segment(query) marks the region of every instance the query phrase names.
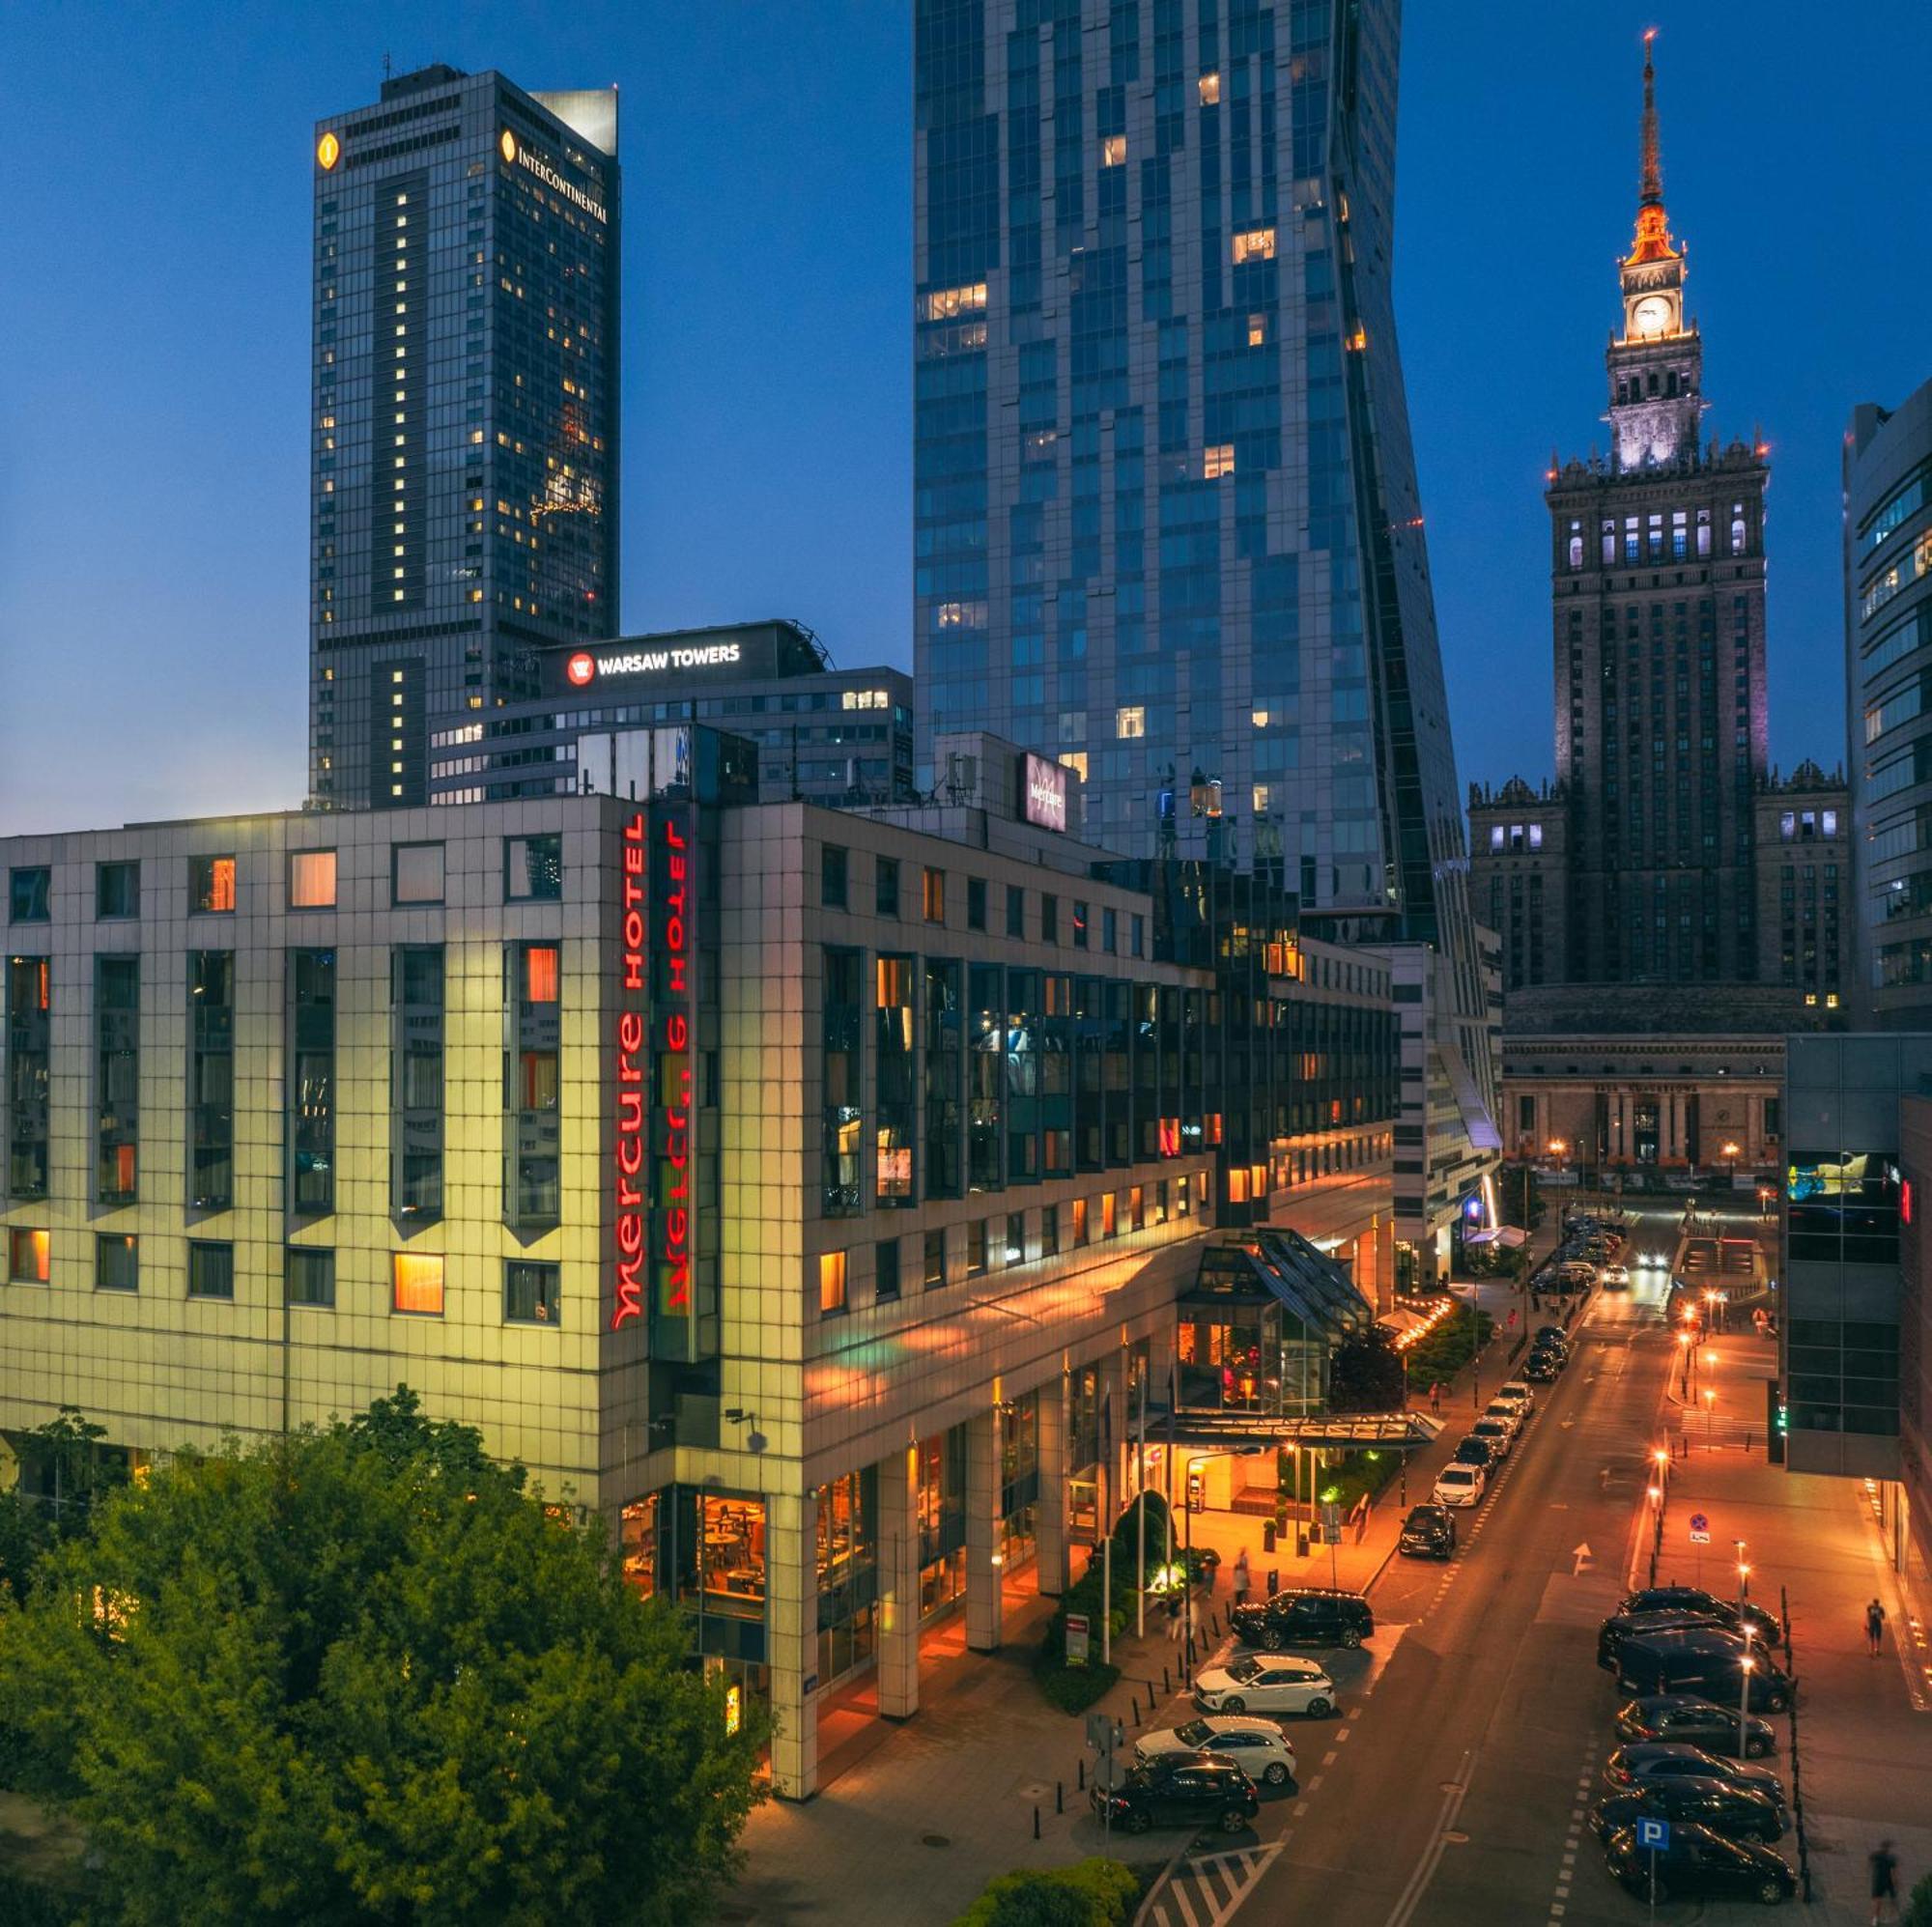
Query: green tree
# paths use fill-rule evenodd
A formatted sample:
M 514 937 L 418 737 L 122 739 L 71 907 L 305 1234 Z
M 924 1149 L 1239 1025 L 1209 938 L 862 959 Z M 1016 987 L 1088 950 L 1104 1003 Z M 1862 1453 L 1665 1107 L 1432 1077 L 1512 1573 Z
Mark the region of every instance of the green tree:
M 1932 1875 L 1926 1875 L 1915 1884 L 1908 1897 L 1902 1917 L 1902 1927 L 1932 1927 Z
M 1331 1357 L 1328 1408 L 1334 1414 L 1399 1412 L 1404 1406 L 1405 1362 L 1386 1327 L 1374 1323 L 1343 1340 Z
M 1139 1881 L 1133 1873 L 1114 1859 L 1094 1856 L 1065 1868 L 1011 1873 L 994 1878 L 955 1927 L 1121 1927 L 1130 1918 L 1139 1896 Z
M 692 1670 L 683 1625 L 668 1605 L 631 1595 L 602 1541 L 563 1523 L 525 1489 L 522 1468 L 492 1464 L 472 1431 L 429 1421 L 402 1387 L 357 1419 L 212 1454 L 187 1451 L 148 1482 L 97 1503 L 88 1531 L 44 1554 L 25 1606 L 0 1614 L 0 1693 L 28 1742 L 22 1788 L 72 1813 L 99 1864 L 92 1919 L 122 1922 L 460 1923 L 671 1922 L 701 1915 L 733 1864 L 763 1737 L 753 1716 L 727 1734 L 724 1685 Z
M 106 1428 L 86 1419 L 76 1407 L 61 1405 L 52 1419 L 18 1435 L 20 1484 L 0 1497 L 0 1592 L 24 1600 L 33 1566 L 50 1545 L 85 1530 L 96 1500 L 127 1482 L 126 1459 L 100 1447 Z

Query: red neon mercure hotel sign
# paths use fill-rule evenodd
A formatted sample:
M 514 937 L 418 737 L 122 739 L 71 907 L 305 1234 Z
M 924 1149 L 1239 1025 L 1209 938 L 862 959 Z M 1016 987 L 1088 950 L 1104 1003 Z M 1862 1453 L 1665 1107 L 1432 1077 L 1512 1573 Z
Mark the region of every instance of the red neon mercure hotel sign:
M 615 1265 L 611 1325 L 613 1330 L 641 1316 L 646 1196 L 641 1182 L 644 1158 L 645 1000 L 645 817 L 635 814 L 624 827 L 619 1003 L 616 1031 Z

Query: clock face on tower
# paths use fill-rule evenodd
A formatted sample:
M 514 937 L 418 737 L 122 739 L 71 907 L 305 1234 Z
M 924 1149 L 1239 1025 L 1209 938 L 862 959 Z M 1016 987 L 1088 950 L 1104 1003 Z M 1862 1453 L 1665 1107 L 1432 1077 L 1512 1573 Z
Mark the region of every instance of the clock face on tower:
M 1671 303 L 1665 296 L 1652 295 L 1637 300 L 1633 310 L 1633 326 L 1635 333 L 1646 337 L 1660 335 L 1668 329 L 1671 320 Z

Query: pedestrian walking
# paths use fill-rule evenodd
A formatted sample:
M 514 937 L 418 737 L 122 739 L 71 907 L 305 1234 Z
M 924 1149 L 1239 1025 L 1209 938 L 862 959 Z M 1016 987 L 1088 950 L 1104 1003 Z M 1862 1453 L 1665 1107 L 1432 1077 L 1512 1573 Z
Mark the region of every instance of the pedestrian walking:
M 1869 1857 L 1871 1905 L 1870 1922 L 1875 1927 L 1883 1920 L 1897 1921 L 1897 1861 L 1889 1840 L 1883 1840 Z
M 1182 1602 L 1179 1590 L 1171 1588 L 1166 1599 L 1166 1609 L 1168 1617 L 1166 1635 L 1169 1643 L 1179 1643 L 1182 1628 Z
M 1247 1549 L 1244 1544 L 1239 1550 L 1232 1571 L 1232 1591 L 1233 1606 L 1237 1609 L 1246 1603 L 1250 1588 L 1250 1561 Z
M 1201 1642 L 1204 1630 L 1204 1609 L 1198 1594 L 1190 1593 L 1187 1601 L 1187 1621 L 1190 1653 Z
M 1887 1616 L 1885 1609 L 1877 1599 L 1872 1599 L 1865 1610 L 1865 1628 L 1869 1655 L 1878 1658 L 1882 1648 L 1883 1636 Z
M 1430 1405 L 1433 1413 L 1439 1413 L 1441 1406 L 1441 1387 L 1439 1381 L 1433 1381 L 1430 1390 Z

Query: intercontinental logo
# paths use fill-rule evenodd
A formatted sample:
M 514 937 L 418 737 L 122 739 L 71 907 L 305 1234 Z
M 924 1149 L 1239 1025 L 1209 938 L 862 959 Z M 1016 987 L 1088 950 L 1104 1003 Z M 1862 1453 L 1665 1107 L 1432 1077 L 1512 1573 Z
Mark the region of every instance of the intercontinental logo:
M 558 173 L 549 162 L 520 141 L 513 131 L 506 128 L 501 131 L 498 147 L 506 164 L 518 165 L 529 172 L 551 189 L 602 223 L 608 223 L 608 215 L 602 203 Z

